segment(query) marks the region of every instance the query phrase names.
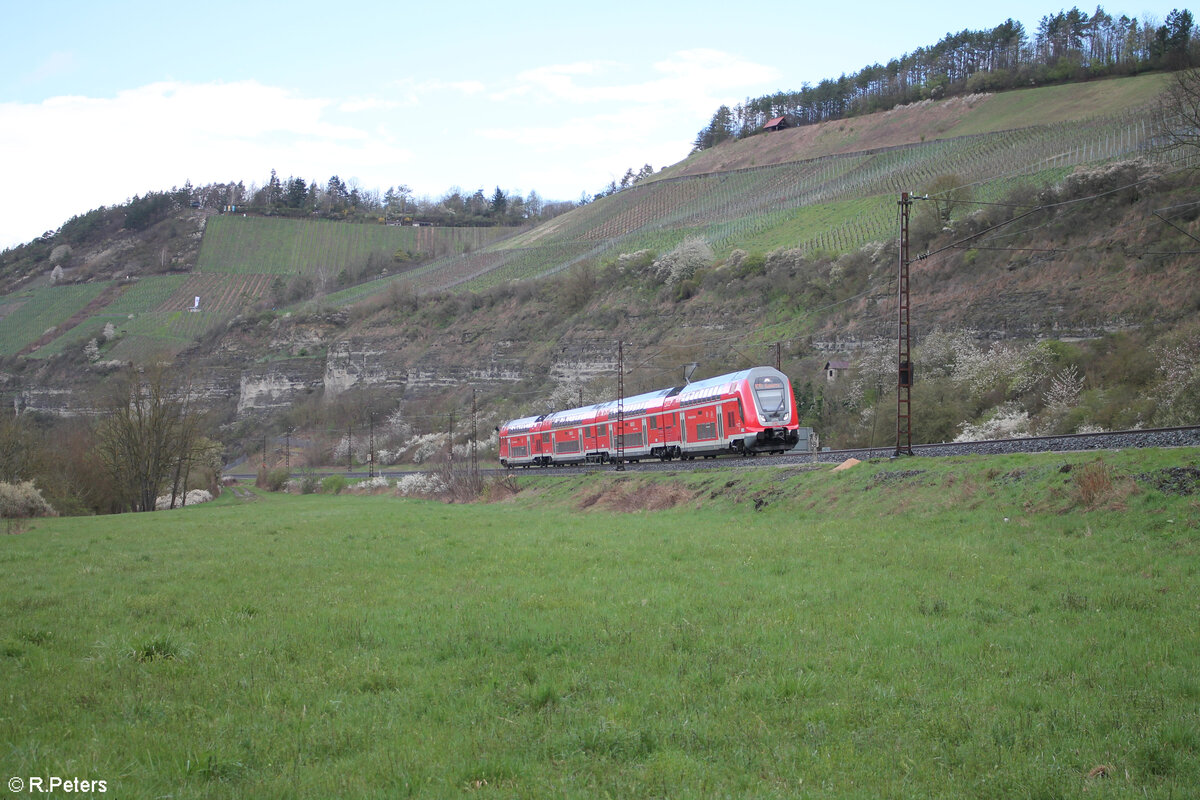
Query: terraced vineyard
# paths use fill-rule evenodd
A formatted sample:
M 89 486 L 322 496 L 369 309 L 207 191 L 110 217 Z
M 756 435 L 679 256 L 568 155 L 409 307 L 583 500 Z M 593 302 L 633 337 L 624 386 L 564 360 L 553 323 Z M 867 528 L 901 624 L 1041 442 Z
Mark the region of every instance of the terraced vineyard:
M 57 338 L 31 352 L 33 358 L 46 358 L 82 346 L 90 339 L 98 336 L 106 324 L 113 323 L 118 339 L 101 350 L 105 359 L 139 360 L 148 357 L 171 356 L 186 347 L 214 326 L 227 322 L 231 317 L 252 307 L 266 295 L 275 276 L 211 273 L 204 274 L 148 276 L 125 288 L 117 298 Z M 196 296 L 201 300 L 200 311 L 193 311 Z
M 210 218 L 195 271 L 185 275 L 152 275 L 118 287 L 110 283 L 40 289 L 0 299 L 0 354 L 16 355 L 49 336 L 48 330 L 74 316 L 107 289 L 112 289 L 112 298 L 51 340 L 42 342 L 26 354 L 33 358 L 48 358 L 81 348 L 112 322 L 118 337 L 101 345 L 101 358 L 140 361 L 173 356 L 231 318 L 266 303 L 275 284 L 301 274 L 327 284 L 341 271 L 363 271 L 371 266 L 394 274 L 399 264 L 393 257 L 397 251 L 426 255 L 443 254 L 443 260 L 460 260 L 473 265 L 483 247 L 511 233 L 511 229 L 409 227 L 358 225 L 330 222 L 230 216 Z M 385 277 L 350 289 L 330 302 L 350 302 L 388 285 Z M 483 272 L 496 258 L 485 256 Z M 193 310 L 199 297 L 199 311 Z
M 15 355 L 84 308 L 111 284 L 105 283 L 96 283 L 73 286 L 51 286 L 23 292 L 4 298 L 0 306 L 0 355 Z
M 421 290 L 443 290 L 458 286 L 477 289 L 505 281 L 555 273 L 586 259 L 610 257 L 648 247 L 662 253 L 690 235 L 704 236 L 720 255 L 736 248 L 768 250 L 780 247 L 840 253 L 895 235 L 896 203 L 901 191 L 922 191 L 940 177 L 951 176 L 970 187 L 975 201 L 993 201 L 1021 183 L 1040 186 L 1057 179 L 1076 166 L 1145 154 L 1156 133 L 1146 115 L 1129 110 L 1107 116 L 955 138 L 731 171 L 646 181 L 467 257 L 444 258 L 405 277 Z
M 339 270 L 358 271 L 369 265 L 394 270 L 393 254 L 401 250 L 433 256 L 453 256 L 478 250 L 512 232 L 508 228 L 443 228 L 349 224 L 323 220 L 298 220 L 228 215 L 210 218 L 200 252 L 196 271 L 231 273 L 322 276 L 336 274 Z

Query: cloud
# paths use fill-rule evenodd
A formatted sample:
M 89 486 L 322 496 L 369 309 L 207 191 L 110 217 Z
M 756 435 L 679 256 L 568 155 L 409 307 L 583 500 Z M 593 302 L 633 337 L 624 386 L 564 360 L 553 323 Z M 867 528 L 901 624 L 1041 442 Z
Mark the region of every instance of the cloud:
M 643 163 L 647 156 L 662 158 L 671 154 L 684 157 L 696 132 L 722 103 L 736 102 L 734 92 L 743 93 L 746 87 L 777 80 L 778 70 L 716 50 L 695 49 L 678 52 L 655 63 L 647 79 L 623 81 L 630 69 L 611 61 L 578 62 L 538 67 L 517 73 L 514 84 L 490 97 L 505 100 L 511 113 L 490 118 L 521 120 L 526 124 L 485 126 L 476 131 L 479 137 L 492 141 L 509 142 L 551 152 L 583 148 L 608 154 L 604 161 L 611 162 L 617 152 L 629 153 L 640 148 L 647 155 L 633 160 Z M 523 100 L 533 109 L 549 106 L 575 113 L 524 113 L 512 105 Z
M 24 242 L 94 207 L 122 202 L 133 195 L 181 184 L 233 180 L 264 182 L 270 169 L 322 183 L 329 175 L 361 176 L 367 189 L 404 182 L 423 193 L 456 183 L 520 185 L 548 196 L 571 197 L 606 184 L 611 174 L 649 161 L 659 167 L 685 155 L 696 133 L 721 103 L 731 103 L 778 75 L 774 67 L 716 50 L 694 49 L 675 52 L 649 65 L 598 59 L 540 66 L 480 80 L 401 79 L 364 94 L 340 97 L 314 96 L 254 81 L 193 83 L 163 80 L 104 97 L 60 96 L 37 103 L 0 103 L 0 152 L 6 153 L 6 177 L 18 190 L 0 193 L 0 248 Z M 70 66 L 69 53 L 45 63 Z
M 355 113 L 367 111 L 384 111 L 397 109 L 406 104 L 395 100 L 385 100 L 377 98 L 352 98 L 341 102 L 338 106 L 338 110 L 345 113 Z
M 409 78 L 404 78 L 391 82 L 390 88 L 396 92 L 396 101 L 399 105 L 414 106 L 421 104 L 426 98 L 452 93 L 468 96 L 477 95 L 485 91 L 485 84 L 477 80 L 449 81 L 435 79 L 419 81 Z
M 282 172 L 322 180 L 330 174 L 370 174 L 409 163 L 413 154 L 387 137 L 335 121 L 339 103 L 325 98 L 306 97 L 281 88 L 246 82 L 196 84 L 160 82 L 120 92 L 114 97 L 59 96 L 36 104 L 0 103 L 0 151 L 21 156 L 7 160 L 6 173 L 22 191 L 0 194 L 0 248 L 24 242 L 90 208 L 122 202 L 132 195 L 185 183 L 263 178 L 273 165 Z
M 477 133 L 480 137 L 491 140 L 512 142 L 532 146 L 556 149 L 577 149 L 581 147 L 609 146 L 618 142 L 640 141 L 647 137 L 647 125 L 654 127 L 653 122 L 646 119 L 645 110 L 635 108 L 620 110 L 612 113 L 562 118 L 552 124 L 511 127 L 480 128 Z
M 23 77 L 22 82 L 27 85 L 34 84 L 63 75 L 70 74 L 76 70 L 77 65 L 74 53 L 67 51 L 56 51 L 51 53 L 39 63 L 35 67 L 32 71 Z
M 522 71 L 515 76 L 514 84 L 494 93 L 492 98 L 503 100 L 524 96 L 545 102 L 568 103 L 579 105 L 598 103 L 627 103 L 689 109 L 714 107 L 729 99 L 731 92 L 743 93 L 747 87 L 776 81 L 781 73 L 774 67 L 749 61 L 721 51 L 706 49 L 683 50 L 653 64 L 651 77 L 645 80 L 621 81 L 622 76 L 629 74 L 628 68 L 616 62 L 602 60 L 543 66 Z

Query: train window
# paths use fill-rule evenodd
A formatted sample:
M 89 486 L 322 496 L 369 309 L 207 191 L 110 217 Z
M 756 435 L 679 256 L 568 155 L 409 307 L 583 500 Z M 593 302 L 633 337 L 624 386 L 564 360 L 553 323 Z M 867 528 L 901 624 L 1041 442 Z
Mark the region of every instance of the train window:
M 769 414 L 785 411 L 785 395 L 783 382 L 776 377 L 760 377 L 755 380 L 754 389 L 759 404 L 763 411 Z
M 545 444 L 549 444 L 551 440 L 551 434 L 547 432 L 542 434 L 542 442 Z
M 650 430 L 657 430 L 657 417 L 649 417 L 649 426 Z

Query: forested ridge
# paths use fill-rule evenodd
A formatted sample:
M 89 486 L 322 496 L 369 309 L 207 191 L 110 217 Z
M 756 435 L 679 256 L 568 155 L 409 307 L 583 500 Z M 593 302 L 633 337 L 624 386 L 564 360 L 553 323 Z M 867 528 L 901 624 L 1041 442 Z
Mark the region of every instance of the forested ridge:
M 922 47 L 882 64 L 874 63 L 854 73 L 822 80 L 815 86 L 805 83 L 799 91 L 778 91 L 731 106 L 720 105 L 708 125 L 697 134 L 693 151 L 706 149 L 725 141 L 759 134 L 768 120 L 784 116 L 792 125 L 806 125 L 885 110 L 923 100 L 1114 76 L 1128 76 L 1151 70 L 1177 70 L 1200 63 L 1200 39 L 1191 11 L 1175 9 L 1162 21 L 1109 14 L 1099 5 L 1091 15 L 1075 7 L 1042 17 L 1032 38 L 1022 23 L 1009 19 L 991 29 L 950 33 L 932 46 Z

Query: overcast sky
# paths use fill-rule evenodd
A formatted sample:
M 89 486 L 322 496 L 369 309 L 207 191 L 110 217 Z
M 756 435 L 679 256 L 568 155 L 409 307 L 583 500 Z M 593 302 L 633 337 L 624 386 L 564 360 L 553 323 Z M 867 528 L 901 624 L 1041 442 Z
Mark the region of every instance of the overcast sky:
M 9 188 L 0 194 L 0 249 L 27 241 L 80 213 L 152 190 L 219 181 L 265 182 L 271 169 L 324 184 L 333 173 L 367 191 L 405 183 L 419 195 L 439 196 L 452 187 L 540 194 L 547 199 L 574 200 L 649 162 L 656 170 L 682 159 L 718 105 L 821 81 L 934 43 L 948 32 L 992 28 L 1011 16 L 1035 32 L 1038 20 L 1063 6 L 1022 0 L 997 5 L 938 0 L 920 4 L 672 1 L 541 2 L 317 2 L 86 2 L 0 0 L 0 158 Z M 1176 3 L 1135 0 L 1136 7 L 1106 6 L 1107 12 L 1163 20 Z

